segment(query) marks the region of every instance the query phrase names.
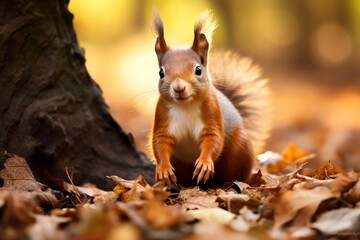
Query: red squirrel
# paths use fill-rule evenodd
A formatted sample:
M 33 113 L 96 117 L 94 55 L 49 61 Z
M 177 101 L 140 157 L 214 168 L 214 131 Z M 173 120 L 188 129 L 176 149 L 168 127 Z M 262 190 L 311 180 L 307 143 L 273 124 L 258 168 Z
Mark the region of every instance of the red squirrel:
M 269 109 L 267 80 L 261 79 L 259 68 L 253 65 L 249 59 L 243 58 L 231 51 L 221 51 L 212 53 L 208 56 L 212 31 L 216 28 L 216 24 L 210 11 L 204 11 L 195 23 L 194 30 L 194 38 L 191 48 L 172 48 L 165 42 L 163 22 L 159 14 L 155 12 L 153 18 L 153 26 L 156 36 L 155 50 L 158 59 L 160 80 L 158 84 L 159 96 L 156 107 L 155 115 L 150 137 L 151 150 L 156 164 L 156 170 L 155 177 L 157 181 L 165 180 L 166 184 L 177 183 L 186 186 L 198 184 L 202 181 L 218 185 L 233 181 L 248 181 L 255 161 L 255 153 L 262 147 L 269 132 Z

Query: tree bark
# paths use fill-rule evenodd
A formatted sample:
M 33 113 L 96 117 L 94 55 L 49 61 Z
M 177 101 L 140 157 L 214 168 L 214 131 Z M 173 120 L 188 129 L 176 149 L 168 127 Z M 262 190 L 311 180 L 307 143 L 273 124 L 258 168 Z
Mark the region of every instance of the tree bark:
M 25 157 L 38 180 L 45 181 L 46 173 L 66 180 L 65 167 L 74 167 L 74 179 L 76 183 L 91 182 L 103 188 L 109 188 L 113 186 L 111 182 L 106 179 L 106 175 L 117 175 L 124 178 L 132 179 L 141 174 L 152 183 L 153 175 L 153 164 L 143 155 L 136 150 L 131 135 L 126 134 L 112 117 L 104 100 L 99 86 L 91 79 L 84 65 L 85 61 L 84 52 L 79 46 L 72 22 L 73 16 L 68 10 L 68 0 L 1 0 L 0 5 L 0 139 L 1 163 L 5 158 L 2 153 L 6 151 Z

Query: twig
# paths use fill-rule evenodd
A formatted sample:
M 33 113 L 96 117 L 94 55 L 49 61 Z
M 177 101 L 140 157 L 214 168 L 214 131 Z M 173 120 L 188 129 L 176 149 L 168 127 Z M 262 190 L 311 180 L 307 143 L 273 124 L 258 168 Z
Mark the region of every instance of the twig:
M 68 178 L 77 196 L 81 196 L 78 190 L 74 184 L 73 181 L 73 169 L 72 167 L 71 177 L 70 175 L 67 167 L 65 167 L 65 170 Z

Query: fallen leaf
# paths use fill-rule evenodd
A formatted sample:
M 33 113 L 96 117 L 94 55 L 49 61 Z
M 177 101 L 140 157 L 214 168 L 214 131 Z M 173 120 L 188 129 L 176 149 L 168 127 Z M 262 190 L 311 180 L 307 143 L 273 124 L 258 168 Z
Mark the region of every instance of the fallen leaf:
M 112 176 L 106 176 L 109 178 L 117 184 L 114 188 L 114 192 L 116 196 L 120 199 L 125 202 L 133 201 L 141 199 L 142 194 L 146 191 L 146 189 L 144 185 L 143 187 L 144 182 L 142 181 L 144 181 L 142 177 L 138 177 L 138 179 L 134 180 L 126 180 L 114 175 Z
M 235 181 L 234 184 L 240 189 L 240 193 L 241 192 L 245 189 L 249 187 L 250 187 L 250 185 L 244 182 L 239 181 Z
M 287 169 L 292 166 L 297 164 L 301 164 L 315 157 L 315 154 L 311 154 L 306 152 L 302 150 L 294 144 L 291 143 L 287 145 L 282 154 L 282 159 L 276 163 L 267 165 L 267 168 L 266 168 L 269 173 L 277 173 Z
M 249 182 L 249 185 L 252 187 L 260 187 L 262 185 L 266 184 L 266 183 L 262 177 L 263 177 L 263 175 L 261 171 L 262 170 L 257 170 L 259 171 L 255 174 L 253 174 Z
M 356 231 L 360 231 L 360 209 L 343 208 L 338 209 L 326 212 L 320 215 L 317 219 L 312 225 L 312 227 L 320 231 L 325 234 L 335 236 L 339 233 L 345 233 L 343 234 L 349 233 L 346 235 L 350 236 L 352 235 L 356 237 Z M 341 237 L 341 234 L 337 235 Z
M 333 175 L 344 172 L 341 168 L 337 166 L 333 166 L 333 165 L 331 161 L 328 161 L 325 165 L 319 166 L 317 169 L 313 170 L 305 169 L 305 172 L 304 170 L 303 175 L 306 175 L 321 180 L 330 178 L 331 175 Z
M 359 176 L 357 173 L 353 172 L 348 172 L 350 173 L 343 173 L 338 175 L 334 180 L 330 182 L 328 186 L 333 193 L 337 194 L 341 194 L 347 192 L 352 188 L 353 188 L 358 181 L 359 180 Z
M 0 176 L 4 181 L 3 186 L 1 189 L 5 190 L 14 191 L 18 192 L 23 198 L 27 198 L 31 201 L 37 201 L 42 208 L 47 209 L 52 209 L 58 205 L 58 201 L 53 192 L 49 187 L 35 180 L 32 172 L 25 159 L 14 154 L 6 153 L 9 158 L 5 161 L 4 166 L 5 168 L 0 171 Z
M 17 194 L 4 190 L 0 190 L 0 225 L 1 233 L 0 235 L 2 239 L 25 239 L 27 235 L 26 231 L 28 226 L 32 225 L 36 220 L 34 214 L 36 211 L 36 206 L 32 202 L 27 199 L 23 199 L 22 197 Z
M 250 197 L 250 201 L 248 202 L 247 206 L 253 206 L 266 205 L 270 205 L 278 195 L 279 192 L 281 188 L 276 186 L 269 186 L 271 187 L 263 186 L 265 187 L 260 187 L 248 188 L 243 191 L 243 195 L 244 193 Z
M 360 178 L 351 190 L 349 190 L 348 194 L 345 195 L 345 200 L 351 203 L 352 204 L 354 204 L 358 202 L 360 203 Z
M 294 163 L 295 161 L 299 161 L 299 159 L 301 159 L 306 156 L 309 156 L 310 154 L 304 151 L 298 147 L 294 144 L 290 142 L 284 150 L 282 154 L 283 159 L 285 159 L 291 163 Z
M 152 228 L 159 229 L 164 229 L 177 227 L 185 223 L 188 219 L 184 210 L 183 212 L 180 207 L 176 206 L 166 206 L 163 202 L 156 200 L 150 200 L 152 201 L 147 201 L 143 208 L 143 212 L 144 216 L 148 223 Z
M 198 197 L 190 197 L 185 200 L 180 202 L 180 204 L 183 210 L 191 210 L 207 208 L 214 208 L 219 207 L 219 203 L 217 201 L 216 203 L 217 197 L 218 196 L 200 196 Z
M 5 161 L 4 165 L 4 169 L 0 170 L 0 176 L 4 181 L 3 188 L 6 189 L 26 191 L 31 192 L 36 191 L 40 191 L 44 190 L 48 188 L 47 186 L 36 181 L 30 168 L 27 163 L 25 159 L 18 156 L 14 154 L 8 154 L 9 158 Z
M 227 208 L 227 210 L 233 213 L 238 214 L 240 209 L 247 205 L 251 205 L 249 195 L 243 194 L 220 194 L 218 197 L 217 201 L 220 202 L 224 202 Z
M 350 173 L 344 173 L 336 175 L 336 177 L 331 179 L 326 179 L 322 180 L 315 178 L 299 175 L 297 176 L 306 180 L 298 184 L 294 187 L 295 191 L 297 189 L 312 189 L 319 186 L 324 186 L 330 189 L 332 193 L 336 196 L 340 197 L 341 194 L 347 192 L 356 185 L 357 181 L 358 183 L 359 176 L 357 173 L 353 172 L 348 172 Z
M 66 232 L 62 231 L 59 229 L 59 225 L 71 221 L 71 218 L 67 217 L 51 216 L 42 215 L 36 214 L 38 215 L 35 215 L 36 222 L 32 225 L 27 228 L 27 232 L 28 236 L 36 236 L 36 239 L 67 239 Z
M 117 185 L 116 185 L 113 190 L 114 193 L 117 197 L 121 198 L 122 195 L 129 190 L 129 189 L 123 186 Z
M 131 188 L 133 187 L 135 181 L 138 186 L 137 186 L 139 190 L 144 190 L 145 186 L 147 185 L 143 177 L 141 176 L 134 180 L 126 180 L 117 176 L 113 175 L 112 176 L 108 176 L 106 177 L 112 180 L 112 181 L 118 185 L 123 186 L 130 189 Z
M 69 235 L 69 239 L 85 239 L 97 240 L 106 239 L 112 229 L 120 224 L 122 218 L 126 216 L 116 205 L 106 205 L 102 207 L 96 207 L 91 204 L 84 204 L 76 206 L 76 212 L 70 212 L 66 214 L 73 214 L 76 221 L 73 221 L 68 224 L 67 232 L 71 232 L 71 238 Z
M 275 228 L 280 228 L 287 224 L 293 227 L 300 227 L 310 223 L 310 221 L 320 204 L 324 201 L 335 197 L 328 187 L 320 186 L 312 189 L 298 189 L 295 191 L 287 191 L 281 194 L 277 200 L 274 205 L 274 214 Z
M 181 190 L 177 199 L 177 201 L 181 206 L 183 210 L 192 210 L 199 209 L 208 208 L 219 207 L 219 203 L 215 201 L 218 197 L 214 194 L 210 194 L 202 190 L 197 186 L 196 187 L 190 188 L 186 188 Z
M 111 229 L 111 230 L 107 239 L 108 240 L 123 240 L 121 239 L 130 240 L 137 240 L 141 239 L 141 233 L 137 227 L 133 224 L 129 223 L 124 223 L 122 224 L 117 226 Z
M 168 199 L 170 194 L 170 193 L 166 191 L 166 187 L 164 183 L 165 182 L 159 182 L 152 186 L 148 185 L 145 187 L 145 191 L 142 194 L 141 199 L 148 200 L 155 200 L 164 201 Z
M 117 199 L 117 197 L 114 192 L 106 192 L 108 193 L 100 194 L 95 194 L 94 199 L 93 201 L 95 206 L 109 205 L 115 203 Z

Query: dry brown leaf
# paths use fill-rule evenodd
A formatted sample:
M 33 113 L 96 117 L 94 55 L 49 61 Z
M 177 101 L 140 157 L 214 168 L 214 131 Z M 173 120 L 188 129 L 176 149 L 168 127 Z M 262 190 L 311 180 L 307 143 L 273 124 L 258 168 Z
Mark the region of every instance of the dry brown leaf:
M 252 187 L 260 187 L 262 185 L 266 184 L 266 183 L 262 177 L 263 177 L 263 175 L 261 171 L 262 170 L 257 170 L 259 171 L 255 174 L 253 174 L 249 182 L 249 185 Z
M 244 206 L 251 205 L 250 199 L 249 195 L 243 194 L 228 194 L 224 193 L 226 194 L 220 194 L 218 197 L 217 201 L 220 202 L 224 202 L 227 208 L 227 210 L 233 213 L 238 214 L 240 209 L 242 209 Z
M 352 204 L 356 204 L 357 202 L 360 203 L 360 178 L 355 185 L 348 193 L 345 197 L 345 200 L 351 203 Z
M 185 200 L 186 201 L 182 201 L 178 204 L 180 204 L 183 210 L 191 210 L 207 208 L 214 208 L 219 207 L 219 203 L 217 201 L 216 203 L 217 196 L 201 196 L 197 197 L 190 197 Z
M 0 176 L 4 181 L 3 188 L 11 190 L 18 190 L 31 192 L 36 191 L 41 191 L 48 188 L 47 186 L 36 181 L 30 168 L 27 163 L 25 159 L 14 154 L 6 154 L 10 157 L 5 161 L 4 166 L 5 168 L 0 171 Z
M 282 153 L 283 159 L 285 159 L 291 163 L 293 163 L 304 157 L 309 155 L 310 154 L 304 151 L 294 144 L 293 143 L 289 143 Z
M 59 229 L 59 225 L 71 221 L 71 218 L 67 217 L 52 216 L 40 215 L 36 214 L 38 215 L 35 215 L 36 220 L 35 224 L 34 224 L 27 228 L 27 232 L 28 236 L 36 236 L 36 239 L 67 239 L 66 232 Z
M 1 238 L 6 239 L 24 239 L 25 236 L 27 236 L 26 230 L 28 226 L 32 225 L 36 220 L 34 216 L 34 212 L 36 212 L 36 206 L 32 202 L 27 199 L 22 198 L 20 195 L 9 192 L 11 191 L 0 190 L 0 234 Z
M 144 188 L 147 184 L 142 176 L 139 176 L 137 179 L 133 180 L 126 180 L 117 176 L 113 175 L 112 176 L 108 176 L 106 177 L 112 180 L 112 181 L 118 185 L 123 186 L 130 189 L 131 188 L 133 187 L 135 181 L 138 186 L 139 184 L 138 189 L 140 190 L 144 189 Z
M 266 205 L 270 205 L 278 195 L 279 192 L 281 188 L 280 187 L 272 186 L 268 187 L 264 186 L 266 187 L 251 188 L 247 188 L 242 192 L 250 197 L 250 202 L 249 200 L 247 206 L 251 207 L 252 206 Z
M 250 187 L 250 185 L 244 182 L 239 181 L 235 181 L 234 183 L 238 188 L 239 186 L 240 192 L 241 192 L 245 189 L 249 187 Z
M 267 165 L 267 171 L 270 173 L 277 173 L 290 167 L 297 164 L 301 164 L 313 158 L 316 155 L 308 153 L 302 150 L 294 144 L 291 143 L 287 145 L 282 154 L 282 159 L 274 164 Z
M 123 186 L 117 185 L 116 185 L 113 190 L 114 194 L 118 197 L 121 198 L 124 193 L 128 191 L 129 191 L 129 189 Z
M 295 190 L 300 189 L 312 189 L 319 186 L 324 186 L 330 189 L 334 196 L 339 196 L 344 193 L 348 192 L 349 190 L 355 186 L 358 181 L 359 177 L 358 173 L 352 172 L 347 173 L 337 174 L 335 179 L 329 179 L 321 180 L 316 178 L 300 175 L 297 176 L 307 181 L 304 181 L 298 184 L 294 187 Z
M 180 226 L 186 222 L 188 218 L 185 212 L 181 210 L 181 208 L 177 206 L 166 206 L 163 202 L 156 200 L 148 200 L 143 208 L 143 214 L 148 223 L 152 228 L 159 229 L 163 229 L 174 228 Z
M 0 176 L 4 181 L 3 187 L 1 189 L 5 190 L 14 191 L 18 192 L 23 198 L 27 198 L 31 201 L 36 201 L 45 209 L 52 209 L 58 205 L 58 201 L 51 189 L 47 186 L 35 180 L 32 172 L 25 159 L 14 154 L 7 153 L 7 156 L 11 156 L 5 161 L 4 166 L 5 168 L 0 171 Z
M 115 186 L 114 191 L 115 195 L 121 200 L 125 202 L 134 201 L 141 199 L 142 194 L 146 191 L 144 184 L 144 180 L 141 176 L 139 177 L 135 180 L 126 180 L 114 175 L 112 176 L 107 176 L 107 178 L 109 178 L 117 184 L 117 186 Z
M 353 188 L 358 181 L 359 177 L 360 176 L 356 173 L 354 172 L 350 172 L 348 173 L 343 173 L 338 175 L 334 180 L 330 182 L 328 186 L 332 192 L 336 194 L 340 194 L 348 192 L 351 188 Z
M 202 190 L 197 186 L 191 188 L 187 188 L 181 189 L 180 193 L 179 191 L 179 196 L 178 198 L 182 200 L 185 200 L 191 197 L 208 196 L 208 194 L 207 192 Z
M 145 191 L 142 194 L 142 199 L 147 200 L 153 200 L 164 201 L 168 199 L 170 194 L 170 193 L 166 191 L 166 187 L 164 183 L 165 182 L 161 182 L 157 183 L 153 186 L 148 185 L 145 187 Z
M 127 202 L 140 200 L 142 195 L 145 190 L 146 189 L 141 188 L 139 191 L 139 186 L 141 187 L 143 187 L 136 182 L 138 181 L 134 181 L 132 188 L 131 188 L 127 191 L 126 191 L 120 196 L 121 201 Z M 119 196 L 118 197 L 119 199 Z
M 326 212 L 319 216 L 316 221 L 312 225 L 312 227 L 322 232 L 322 233 L 334 236 L 341 236 L 345 234 L 348 236 L 359 236 L 355 234 L 357 234 L 360 229 L 360 208 L 355 209 L 349 208 L 341 208 L 327 212 Z M 338 234 L 342 232 L 344 234 Z
M 272 174 L 270 173 L 264 172 L 262 178 L 266 183 L 265 187 L 268 188 L 274 188 L 278 190 L 284 191 L 285 190 L 291 190 L 295 184 L 297 184 L 303 180 L 298 178 L 298 174 L 303 168 L 303 166 L 307 163 L 304 163 L 295 167 L 297 168 L 293 171 L 284 175 L 285 174 L 279 175 Z
M 76 206 L 76 211 L 67 213 L 67 214 L 73 214 L 75 220 L 70 223 L 67 229 L 68 232 L 71 232 L 73 239 L 87 239 L 96 240 L 107 239 L 107 237 L 113 228 L 117 226 L 121 223 L 121 220 L 125 215 L 117 206 L 116 204 L 111 205 L 107 205 L 103 207 L 96 207 L 90 204 L 84 204 Z
M 202 190 L 197 186 L 196 187 L 190 188 L 186 188 L 181 190 L 178 197 L 178 202 L 181 206 L 183 210 L 191 210 L 207 208 L 218 207 L 220 203 L 216 202 L 217 196 L 214 194 L 209 194 L 209 193 Z
M 141 233 L 137 227 L 133 224 L 129 223 L 124 223 L 122 224 L 117 226 L 111 229 L 111 230 L 107 239 L 108 240 L 138 240 L 142 239 L 141 237 Z
M 321 186 L 311 189 L 298 189 L 295 191 L 287 191 L 281 194 L 274 205 L 274 214 L 275 228 L 280 228 L 287 224 L 293 227 L 300 227 L 308 224 L 319 206 L 324 200 L 330 199 L 335 197 L 328 187 Z
M 321 180 L 330 178 L 330 176 L 344 172 L 341 168 L 337 166 L 333 166 L 332 162 L 330 161 L 329 160 L 326 164 L 321 166 L 314 170 L 306 169 L 304 169 L 303 174 L 304 175 L 312 177 Z
M 114 192 L 111 191 L 104 194 L 95 194 L 94 199 L 93 201 L 95 206 L 109 205 L 115 203 L 117 199 L 117 197 Z

